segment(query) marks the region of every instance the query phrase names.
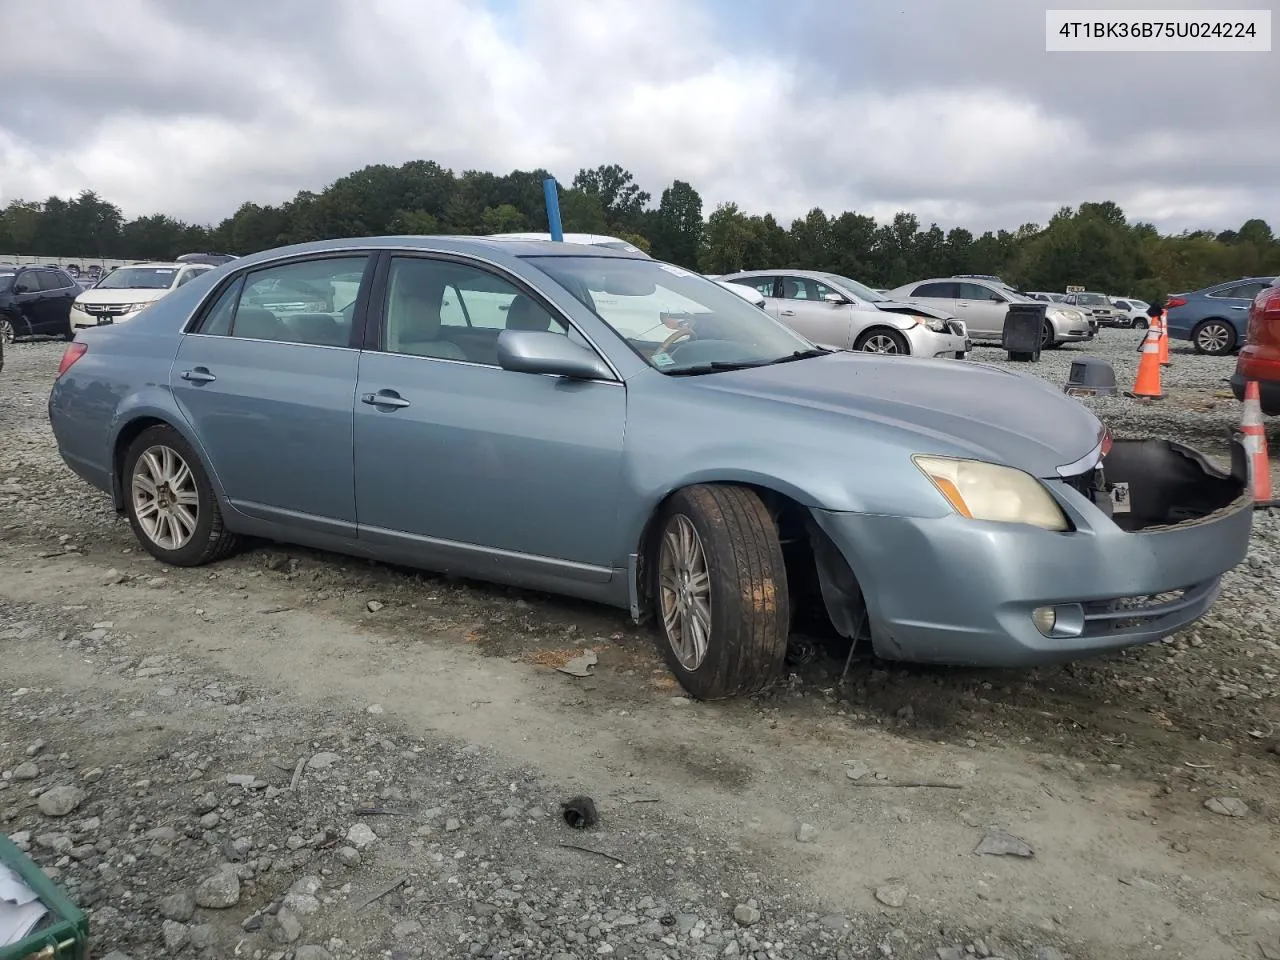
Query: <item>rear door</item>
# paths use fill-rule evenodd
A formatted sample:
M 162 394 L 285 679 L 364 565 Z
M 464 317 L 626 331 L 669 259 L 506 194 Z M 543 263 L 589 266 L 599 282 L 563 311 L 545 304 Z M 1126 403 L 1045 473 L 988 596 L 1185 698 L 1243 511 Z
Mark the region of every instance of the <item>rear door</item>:
M 780 318 L 783 305 L 778 295 L 779 278 L 774 275 L 755 275 L 736 279 L 728 281 L 737 284 L 747 286 L 756 290 L 765 297 L 764 310 L 776 319 Z
M 356 537 L 353 456 L 353 409 L 359 358 L 353 319 L 364 299 L 349 313 L 332 303 L 335 277 L 362 276 L 362 296 L 367 297 L 373 255 L 345 253 L 263 265 L 225 284 L 194 332 L 183 337 L 170 377 L 171 388 L 233 507 L 252 518 L 352 540 Z M 332 307 L 331 311 L 295 309 L 301 300 L 309 307 Z
M 64 334 L 71 330 L 70 313 L 72 303 L 81 290 L 72 278 L 61 270 L 46 269 L 39 271 L 42 296 L 43 329 L 39 332 L 50 334 Z

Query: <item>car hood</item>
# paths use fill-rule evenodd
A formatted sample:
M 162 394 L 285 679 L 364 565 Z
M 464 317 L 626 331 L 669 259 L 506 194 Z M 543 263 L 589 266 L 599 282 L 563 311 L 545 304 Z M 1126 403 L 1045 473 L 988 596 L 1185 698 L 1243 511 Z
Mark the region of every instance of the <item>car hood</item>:
M 135 288 L 103 289 L 91 288 L 86 290 L 76 298 L 76 302 L 83 304 L 124 304 L 152 302 L 159 299 L 171 291 L 167 289 Z
M 932 307 L 896 300 L 872 301 L 872 306 L 881 311 L 923 316 L 944 320 L 955 319 L 955 315 L 946 311 Z
M 1080 461 L 1100 444 L 1103 424 L 1083 405 L 1033 375 L 1017 374 L 973 362 L 846 353 L 750 369 L 709 374 L 685 381 L 712 391 L 733 393 L 790 405 L 798 409 L 840 415 L 916 434 L 916 452 L 961 455 L 1012 466 L 1042 478 L 1058 477 L 1057 468 Z

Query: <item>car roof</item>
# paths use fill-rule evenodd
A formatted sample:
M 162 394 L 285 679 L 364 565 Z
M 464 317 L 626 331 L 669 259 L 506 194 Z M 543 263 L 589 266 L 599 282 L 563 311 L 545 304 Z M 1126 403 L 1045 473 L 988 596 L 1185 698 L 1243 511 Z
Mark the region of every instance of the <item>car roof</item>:
M 764 276 L 795 276 L 804 278 L 819 279 L 830 277 L 838 278 L 840 275 L 833 272 L 801 269 L 786 269 L 768 268 L 770 269 L 746 270 L 724 275 L 724 278 L 766 275 Z
M 378 236 L 321 240 L 273 248 L 244 256 L 227 264 L 238 270 L 259 263 L 320 253 L 382 249 L 447 253 L 492 258 L 560 257 L 588 257 L 652 261 L 648 255 L 609 247 L 537 240 L 510 240 L 463 236 L 412 235 L 386 235 Z
M 125 265 L 130 268 L 154 269 L 152 268 L 175 269 L 191 266 L 200 266 L 199 264 L 183 263 L 172 261 L 140 261 Z

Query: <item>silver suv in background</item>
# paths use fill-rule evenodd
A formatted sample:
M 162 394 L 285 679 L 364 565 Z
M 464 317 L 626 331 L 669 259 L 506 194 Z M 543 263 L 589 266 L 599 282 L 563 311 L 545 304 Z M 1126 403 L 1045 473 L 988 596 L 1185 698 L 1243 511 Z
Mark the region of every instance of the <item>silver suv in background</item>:
M 1084 292 L 1067 295 L 1066 303 L 1079 308 L 1092 316 L 1099 326 L 1127 326 L 1128 314 L 1113 305 L 1110 297 L 1104 294 L 1095 292 Z
M 964 325 L 949 313 L 896 302 L 852 279 L 820 271 L 792 270 L 757 270 L 723 275 L 720 280 L 751 287 L 765 296 L 765 311 L 803 336 L 820 344 L 853 351 L 964 359 L 971 346 Z
M 914 305 L 931 307 L 958 317 L 964 321 L 973 340 L 1002 340 L 1005 318 L 1010 304 L 1038 302 L 996 281 L 958 278 L 932 278 L 903 285 L 889 292 L 892 297 Z M 1085 312 L 1071 306 L 1050 303 L 1045 306 L 1046 312 L 1041 344 L 1046 347 L 1055 347 L 1063 343 L 1090 340 L 1096 333 Z

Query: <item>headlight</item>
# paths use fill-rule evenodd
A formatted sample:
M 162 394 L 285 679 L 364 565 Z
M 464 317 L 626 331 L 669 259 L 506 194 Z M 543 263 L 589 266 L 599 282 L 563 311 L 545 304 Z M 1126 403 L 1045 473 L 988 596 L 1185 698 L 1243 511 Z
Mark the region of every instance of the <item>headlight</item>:
M 83 313 L 87 312 L 85 304 L 77 301 L 73 301 L 72 309 Z
M 936 318 L 922 318 L 922 321 L 930 331 L 937 333 L 941 333 L 946 332 L 946 325 L 944 321 Z
M 956 512 L 968 518 L 999 522 L 1030 524 L 1047 530 L 1062 531 L 1071 529 L 1066 516 L 1053 498 L 1040 482 L 1025 472 L 1009 467 L 978 461 L 916 455 L 912 461 L 932 482 Z

